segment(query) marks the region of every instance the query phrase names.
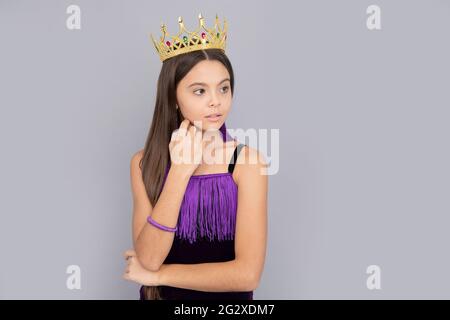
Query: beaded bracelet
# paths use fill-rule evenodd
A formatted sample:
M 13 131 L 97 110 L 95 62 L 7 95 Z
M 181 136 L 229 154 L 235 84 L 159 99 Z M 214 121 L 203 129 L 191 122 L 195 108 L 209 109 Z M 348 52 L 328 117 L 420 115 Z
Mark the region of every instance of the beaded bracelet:
M 174 228 L 167 227 L 162 225 L 158 223 L 154 220 L 152 219 L 150 215 L 147 218 L 147 222 L 148 222 L 158 228 L 162 230 L 172 232 L 176 232 L 177 230 L 177 226 Z

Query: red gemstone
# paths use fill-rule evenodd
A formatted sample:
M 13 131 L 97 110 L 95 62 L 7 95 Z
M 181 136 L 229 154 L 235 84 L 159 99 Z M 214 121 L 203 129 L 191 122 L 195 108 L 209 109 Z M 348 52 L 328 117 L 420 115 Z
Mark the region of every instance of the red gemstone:
M 170 41 L 166 41 L 166 45 L 169 46 L 170 46 Z
M 204 37 L 205 39 L 206 35 L 203 31 L 201 35 L 203 39 Z

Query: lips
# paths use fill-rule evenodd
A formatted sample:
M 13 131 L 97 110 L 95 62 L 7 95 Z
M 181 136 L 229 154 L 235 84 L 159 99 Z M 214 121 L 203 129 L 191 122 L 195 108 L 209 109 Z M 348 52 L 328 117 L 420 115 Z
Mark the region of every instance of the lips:
M 218 113 L 214 113 L 214 114 L 209 115 L 205 117 L 206 119 L 206 121 L 211 122 L 217 122 L 221 121 L 221 117 L 222 115 Z
M 205 117 L 207 118 L 215 118 L 221 116 L 221 114 L 217 113 L 212 114 Z

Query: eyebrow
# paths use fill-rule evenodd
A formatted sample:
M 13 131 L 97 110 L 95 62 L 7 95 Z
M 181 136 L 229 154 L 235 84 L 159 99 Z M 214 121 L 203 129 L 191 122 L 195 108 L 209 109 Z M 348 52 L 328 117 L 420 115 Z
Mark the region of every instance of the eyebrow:
M 208 84 L 201 82 L 195 82 L 188 86 L 188 88 L 191 87 L 195 85 L 205 85 L 205 86 Z M 224 82 L 228 80 L 229 81 L 231 80 L 228 78 L 226 78 L 222 80 L 217 84 L 219 85 Z

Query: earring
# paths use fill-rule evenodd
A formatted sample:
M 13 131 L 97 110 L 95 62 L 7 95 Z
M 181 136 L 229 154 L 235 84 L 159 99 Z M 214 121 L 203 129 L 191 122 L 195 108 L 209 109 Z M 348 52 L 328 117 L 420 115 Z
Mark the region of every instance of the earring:
M 176 105 L 176 109 L 178 109 L 178 105 Z

